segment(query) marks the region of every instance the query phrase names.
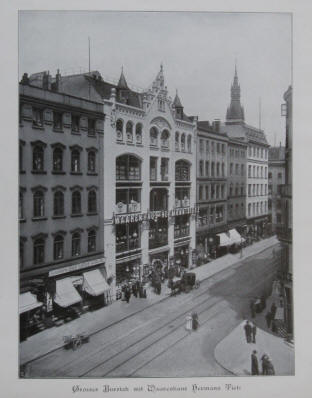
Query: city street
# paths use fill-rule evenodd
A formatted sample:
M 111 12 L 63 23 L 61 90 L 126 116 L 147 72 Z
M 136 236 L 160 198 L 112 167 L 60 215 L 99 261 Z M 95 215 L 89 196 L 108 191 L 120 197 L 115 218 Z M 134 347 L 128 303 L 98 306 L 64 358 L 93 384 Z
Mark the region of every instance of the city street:
M 280 261 L 277 245 L 238 263 L 202 282 L 199 289 L 164 300 L 153 306 L 145 309 L 126 319 L 92 335 L 89 343 L 83 345 L 75 351 L 60 348 L 27 364 L 27 377 L 174 377 L 231 375 L 215 361 L 214 350 L 217 344 L 245 319 L 249 317 L 249 303 L 251 298 L 265 293 L 269 295 L 273 279 Z M 198 313 L 200 326 L 198 330 L 190 332 L 185 330 L 185 317 L 193 311 Z M 275 260 L 272 252 L 275 247 Z

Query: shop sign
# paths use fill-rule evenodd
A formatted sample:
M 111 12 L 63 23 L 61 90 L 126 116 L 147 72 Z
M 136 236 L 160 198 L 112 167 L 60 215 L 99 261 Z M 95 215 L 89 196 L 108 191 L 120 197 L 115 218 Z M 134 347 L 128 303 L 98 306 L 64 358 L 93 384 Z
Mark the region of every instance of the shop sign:
M 169 211 L 152 211 L 144 213 L 129 214 L 123 215 L 113 215 L 113 223 L 117 225 L 117 224 L 121 224 L 146 221 L 151 220 L 157 221 L 158 218 L 166 218 L 180 215 L 191 214 L 197 214 L 199 210 L 197 207 L 184 207 L 186 208 L 173 209 Z
M 80 263 L 65 267 L 60 269 L 56 269 L 49 272 L 49 277 L 55 276 L 71 272 L 76 271 L 83 269 L 101 264 L 103 264 L 105 262 L 105 258 L 101 258 L 99 259 L 92 260 L 82 263 Z

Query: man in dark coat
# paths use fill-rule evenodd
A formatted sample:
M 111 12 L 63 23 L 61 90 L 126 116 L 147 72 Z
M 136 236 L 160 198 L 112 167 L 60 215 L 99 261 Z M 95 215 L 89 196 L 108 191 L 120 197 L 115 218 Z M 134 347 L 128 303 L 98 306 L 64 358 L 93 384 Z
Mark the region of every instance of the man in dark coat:
M 265 353 L 261 358 L 262 364 L 262 373 L 263 375 L 267 375 L 268 373 L 267 365 L 268 361 L 268 359 L 267 361 L 268 357 Z
M 272 319 L 272 315 L 271 312 L 267 312 L 266 316 L 265 316 L 267 324 L 267 327 L 270 328 Z
M 252 330 L 251 325 L 250 325 L 248 320 L 247 320 L 244 327 L 246 339 L 247 343 L 250 343 L 251 341 L 251 334 Z
M 252 327 L 252 342 L 255 343 L 256 343 L 256 333 L 257 329 L 255 324 L 253 324 Z
M 275 316 L 277 309 L 275 302 L 273 302 L 271 306 L 271 309 L 272 319 L 276 318 L 275 317 Z
M 254 375 L 259 375 L 259 368 L 258 363 L 257 352 L 258 351 L 254 350 L 251 356 L 251 374 Z
M 131 296 L 131 292 L 129 287 L 128 286 L 126 287 L 125 296 L 126 301 L 128 304 Z

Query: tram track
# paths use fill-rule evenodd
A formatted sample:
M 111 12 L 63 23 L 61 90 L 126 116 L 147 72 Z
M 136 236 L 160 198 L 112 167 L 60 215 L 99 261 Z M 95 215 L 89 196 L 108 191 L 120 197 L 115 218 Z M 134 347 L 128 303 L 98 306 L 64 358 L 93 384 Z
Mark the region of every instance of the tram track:
M 98 362 L 80 374 L 72 376 L 67 374 L 72 365 L 77 364 L 77 357 L 78 353 L 76 350 L 74 357 L 71 361 L 67 362 L 53 374 L 49 373 L 49 377 L 88 377 L 88 374 L 116 358 L 123 353 L 135 348 L 137 344 L 141 343 L 156 335 L 167 328 L 172 324 L 183 317 L 183 322 L 175 326 L 161 337 L 157 338 L 144 346 L 133 354 L 126 360 L 115 365 L 116 370 L 136 356 L 148 349 L 170 335 L 175 331 L 180 328 L 185 320 L 185 314 L 191 312 L 208 301 L 210 302 L 207 308 L 202 310 L 202 312 L 209 311 L 212 307 L 217 305 L 224 300 L 224 298 L 229 296 L 224 295 L 219 299 L 212 297 L 207 297 L 203 300 L 188 308 L 172 319 L 166 322 L 154 330 L 139 339 L 135 339 L 131 344 L 125 347 L 119 346 L 123 349 L 112 352 L 110 356 L 105 359 L 105 361 Z M 209 295 L 209 291 L 206 290 L 206 286 L 211 288 L 211 281 L 213 285 L 224 279 L 223 272 L 229 270 L 223 270 L 206 279 L 202 280 L 201 291 L 205 285 L 205 290 L 191 298 L 193 303 L 205 295 Z M 131 317 L 137 314 L 149 311 L 152 306 L 158 305 L 169 297 L 168 296 L 163 299 L 129 315 L 90 334 L 90 336 L 99 336 L 101 333 L 117 324 L 122 322 Z M 122 340 L 136 333 L 146 326 L 146 324 L 138 326 L 136 331 L 132 329 L 128 335 L 123 335 L 116 339 L 115 338 L 110 341 L 105 342 L 104 346 L 99 350 L 97 346 L 96 356 L 102 355 L 104 351 L 108 349 L 111 344 L 119 345 Z M 27 362 L 27 364 L 37 363 L 54 352 L 64 350 L 63 346 L 56 348 L 56 349 Z M 278 262 L 274 260 L 268 268 L 275 267 Z M 111 373 L 112 370 L 109 370 L 100 376 L 103 377 Z M 256 254 L 262 253 L 268 250 L 272 250 L 272 247 L 270 247 Z M 242 295 L 241 298 L 247 298 L 247 295 Z M 85 355 L 82 360 L 87 360 Z M 276 272 L 274 271 L 269 277 L 270 277 Z M 94 356 L 92 352 L 89 357 Z M 172 346 L 178 343 L 173 342 Z M 80 348 L 79 353 L 82 352 Z M 243 265 L 242 262 L 239 266 Z

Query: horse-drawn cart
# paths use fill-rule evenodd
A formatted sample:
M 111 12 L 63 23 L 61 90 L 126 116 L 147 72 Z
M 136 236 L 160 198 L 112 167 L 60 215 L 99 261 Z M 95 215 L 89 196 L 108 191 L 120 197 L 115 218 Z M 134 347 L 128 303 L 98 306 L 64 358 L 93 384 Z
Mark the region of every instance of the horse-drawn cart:
M 192 272 L 186 272 L 181 276 L 183 277 L 179 278 L 175 277 L 169 280 L 168 286 L 171 290 L 171 295 L 175 295 L 178 293 L 183 292 L 187 293 L 194 288 L 198 288 L 200 284 L 200 283 L 196 278 L 196 274 Z

